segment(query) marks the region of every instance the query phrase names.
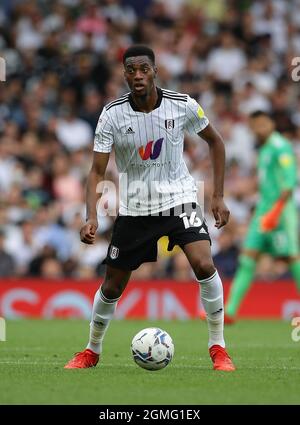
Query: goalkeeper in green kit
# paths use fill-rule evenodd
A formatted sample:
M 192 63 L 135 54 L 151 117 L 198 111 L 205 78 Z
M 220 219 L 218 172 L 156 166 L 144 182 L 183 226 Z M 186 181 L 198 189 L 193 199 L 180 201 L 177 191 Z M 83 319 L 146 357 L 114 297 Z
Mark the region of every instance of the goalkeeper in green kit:
M 275 257 L 281 258 L 288 262 L 290 270 L 300 293 L 300 265 L 298 239 L 298 218 L 297 207 L 292 195 L 297 183 L 296 161 L 292 147 L 288 140 L 275 131 L 275 124 L 271 117 L 265 112 L 257 111 L 250 115 L 250 126 L 256 137 L 259 145 L 258 164 L 259 193 L 260 197 L 250 224 L 239 261 L 239 266 L 232 284 L 225 308 L 225 324 L 233 323 L 240 304 L 250 286 L 254 277 L 257 261 L 261 253 L 268 253 Z

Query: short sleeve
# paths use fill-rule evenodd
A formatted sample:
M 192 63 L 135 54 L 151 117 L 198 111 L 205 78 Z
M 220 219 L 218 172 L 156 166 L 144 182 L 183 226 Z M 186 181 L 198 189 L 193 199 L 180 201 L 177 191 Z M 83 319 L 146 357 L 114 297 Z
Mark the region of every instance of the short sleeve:
M 278 162 L 280 169 L 281 179 L 280 177 L 281 187 L 284 190 L 291 190 L 295 188 L 297 184 L 297 169 L 294 155 L 292 149 L 281 149 L 278 153 Z
M 198 104 L 196 100 L 195 100 L 189 96 L 187 98 L 186 115 L 185 130 L 191 134 L 197 134 L 203 130 L 209 123 L 209 121 L 200 105 Z
M 113 129 L 111 123 L 110 117 L 108 113 L 104 107 L 99 118 L 97 126 L 95 131 L 94 142 L 94 151 L 98 152 L 107 153 L 111 152 L 113 143 Z

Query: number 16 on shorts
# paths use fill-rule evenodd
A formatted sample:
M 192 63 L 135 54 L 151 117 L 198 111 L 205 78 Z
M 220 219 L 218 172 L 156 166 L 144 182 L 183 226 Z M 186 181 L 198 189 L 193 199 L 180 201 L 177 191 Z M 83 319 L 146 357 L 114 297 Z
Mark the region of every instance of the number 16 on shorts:
M 6 323 L 4 318 L 0 317 L 0 343 L 2 340 L 2 342 L 6 341 Z

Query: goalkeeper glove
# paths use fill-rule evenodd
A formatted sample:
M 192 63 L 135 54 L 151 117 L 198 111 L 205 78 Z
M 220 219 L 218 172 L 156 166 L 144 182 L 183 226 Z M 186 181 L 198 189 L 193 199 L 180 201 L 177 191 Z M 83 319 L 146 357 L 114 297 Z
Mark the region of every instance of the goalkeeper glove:
M 274 205 L 271 210 L 261 217 L 261 230 L 264 232 L 268 232 L 273 230 L 278 226 L 281 213 L 285 205 L 285 201 L 281 199 L 279 199 Z

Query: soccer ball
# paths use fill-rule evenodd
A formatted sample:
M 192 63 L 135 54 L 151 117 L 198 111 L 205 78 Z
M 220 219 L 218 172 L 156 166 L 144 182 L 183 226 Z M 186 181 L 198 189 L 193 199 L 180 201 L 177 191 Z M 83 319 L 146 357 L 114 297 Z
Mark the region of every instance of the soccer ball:
M 170 363 L 174 354 L 174 347 L 173 342 L 169 334 L 165 331 L 159 328 L 147 328 L 142 330 L 134 336 L 131 344 L 131 348 L 134 361 L 141 367 L 148 370 L 153 370 L 151 371 L 162 369 Z

